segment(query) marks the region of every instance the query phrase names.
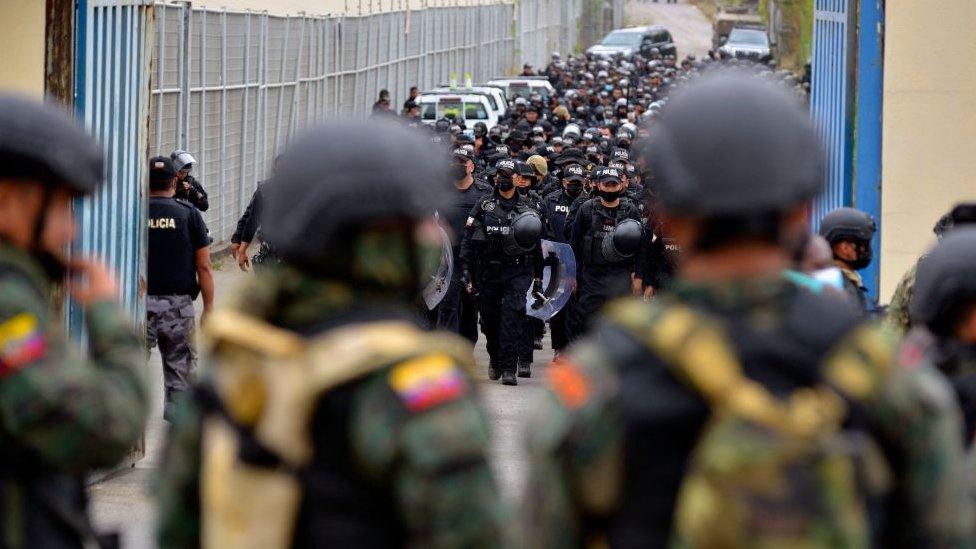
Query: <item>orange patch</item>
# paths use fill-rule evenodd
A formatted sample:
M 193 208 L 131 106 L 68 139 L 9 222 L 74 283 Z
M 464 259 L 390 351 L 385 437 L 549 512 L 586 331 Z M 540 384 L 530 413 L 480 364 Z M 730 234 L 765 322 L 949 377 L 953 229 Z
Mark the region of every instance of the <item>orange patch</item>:
M 591 391 L 589 382 L 578 366 L 570 361 L 561 360 L 554 363 L 547 371 L 548 381 L 553 390 L 567 407 L 574 410 L 582 407 L 589 399 Z

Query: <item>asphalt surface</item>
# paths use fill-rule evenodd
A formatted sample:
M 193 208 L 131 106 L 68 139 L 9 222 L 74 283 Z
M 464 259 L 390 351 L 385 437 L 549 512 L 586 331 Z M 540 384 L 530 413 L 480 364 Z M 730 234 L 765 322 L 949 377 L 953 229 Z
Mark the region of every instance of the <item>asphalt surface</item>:
M 712 27 L 709 21 L 698 8 L 682 0 L 677 4 L 668 4 L 663 0 L 655 3 L 650 0 L 629 0 L 625 6 L 625 21 L 628 26 L 653 25 L 662 25 L 668 28 L 672 34 L 678 51 L 679 59 L 689 54 L 703 57 L 711 48 Z
M 154 506 L 152 481 L 161 461 L 160 455 L 165 435 L 165 424 L 162 419 L 162 371 L 158 353 L 154 350 L 151 355 L 149 366 L 156 389 L 149 426 L 146 436 L 146 455 L 133 466 L 117 471 L 104 480 L 91 486 L 92 510 L 98 530 L 122 532 L 123 547 L 140 549 L 155 547 L 152 541 Z M 519 379 L 519 387 L 507 387 L 487 380 L 487 356 L 483 336 L 476 347 L 476 358 L 483 375 L 478 387 L 481 399 L 489 411 L 493 429 L 493 442 L 490 459 L 505 497 L 515 503 L 525 472 L 525 461 L 521 442 L 523 434 L 521 422 L 531 408 L 532 397 L 540 388 L 540 375 L 553 356 L 550 348 L 535 352 L 534 376 L 529 379 Z M 248 275 L 240 272 L 235 266 L 225 264 L 222 270 L 215 272 L 217 294 L 216 299 L 218 307 Z M 197 310 L 199 315 L 201 306 L 198 301 Z

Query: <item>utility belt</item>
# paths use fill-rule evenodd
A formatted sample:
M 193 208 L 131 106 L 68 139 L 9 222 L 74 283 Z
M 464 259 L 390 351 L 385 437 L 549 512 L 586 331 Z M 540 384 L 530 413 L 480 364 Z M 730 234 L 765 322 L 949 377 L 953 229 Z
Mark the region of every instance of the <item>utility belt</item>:
M 494 257 L 490 259 L 482 259 L 479 263 L 479 267 L 486 268 L 511 267 L 522 266 L 528 266 L 530 263 L 528 257 L 524 255 L 518 256 L 506 256 Z

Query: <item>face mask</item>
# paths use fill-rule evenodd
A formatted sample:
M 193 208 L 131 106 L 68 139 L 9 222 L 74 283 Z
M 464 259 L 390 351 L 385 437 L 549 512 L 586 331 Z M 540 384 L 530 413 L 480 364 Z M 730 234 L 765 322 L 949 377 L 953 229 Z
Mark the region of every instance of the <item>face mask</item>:
M 581 194 L 583 187 L 582 183 L 578 182 L 572 182 L 566 184 L 565 190 L 567 195 L 574 198 L 578 197 Z
M 530 187 L 517 187 L 517 190 L 519 194 L 523 196 L 527 195 L 530 189 Z
M 34 257 L 38 262 L 51 281 L 59 283 L 64 279 L 68 271 L 67 267 L 62 259 L 49 252 L 44 251 L 33 254 Z
M 606 92 L 610 92 L 613 90 L 613 86 L 611 85 L 606 85 L 605 84 L 604 89 Z
M 612 202 L 617 199 L 620 195 L 620 191 L 609 191 L 599 190 L 597 195 L 604 200 L 608 202 Z
M 854 270 L 860 270 L 865 268 L 870 265 L 873 259 L 873 252 L 870 243 L 857 244 L 858 259 L 850 263 L 851 268 Z
M 506 192 L 511 191 L 514 187 L 514 182 L 509 178 L 496 178 L 496 186 L 499 191 Z
M 467 167 L 464 165 L 454 165 L 452 169 L 452 176 L 455 181 L 459 181 L 463 179 L 467 176 Z

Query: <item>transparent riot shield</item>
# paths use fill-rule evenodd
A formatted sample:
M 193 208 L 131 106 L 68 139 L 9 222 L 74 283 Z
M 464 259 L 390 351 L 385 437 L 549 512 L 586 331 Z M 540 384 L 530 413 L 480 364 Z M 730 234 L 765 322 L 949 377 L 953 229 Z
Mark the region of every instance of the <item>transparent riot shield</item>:
M 526 315 L 548 321 L 564 307 L 570 300 L 576 281 L 577 266 L 575 255 L 572 248 L 569 244 L 542 240 L 542 252 L 545 266 L 543 273 L 543 290 L 541 294 L 537 294 L 530 288 L 526 296 Z

